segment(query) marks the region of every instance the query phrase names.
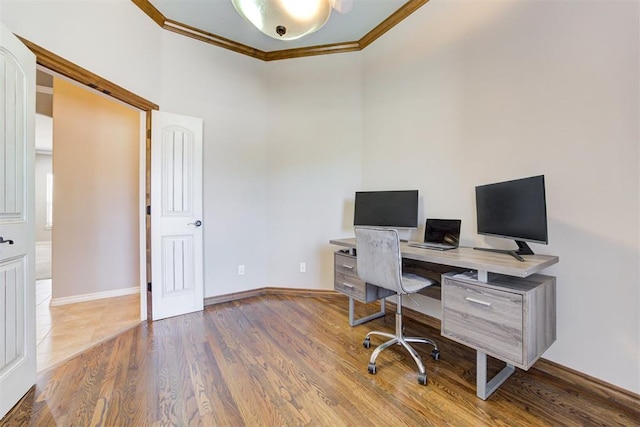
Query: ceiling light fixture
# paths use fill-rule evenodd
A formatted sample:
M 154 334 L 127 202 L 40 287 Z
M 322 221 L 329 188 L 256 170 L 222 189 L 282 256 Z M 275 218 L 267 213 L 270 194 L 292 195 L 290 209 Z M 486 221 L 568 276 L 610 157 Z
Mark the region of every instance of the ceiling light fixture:
M 327 21 L 336 0 L 231 0 L 238 13 L 250 22 L 263 33 L 273 38 L 281 40 L 294 40 L 314 32 L 321 28 Z

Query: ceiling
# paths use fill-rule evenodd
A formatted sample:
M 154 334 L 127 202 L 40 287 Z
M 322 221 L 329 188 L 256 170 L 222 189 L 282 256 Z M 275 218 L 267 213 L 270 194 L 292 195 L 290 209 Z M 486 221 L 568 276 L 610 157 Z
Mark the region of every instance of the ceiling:
M 327 23 L 316 32 L 296 40 L 287 41 L 274 39 L 265 35 L 238 14 L 230 0 L 132 0 L 139 8 L 164 29 L 171 31 L 266 61 L 361 50 L 430 0 L 354 0 L 351 10 L 346 15 L 333 10 Z

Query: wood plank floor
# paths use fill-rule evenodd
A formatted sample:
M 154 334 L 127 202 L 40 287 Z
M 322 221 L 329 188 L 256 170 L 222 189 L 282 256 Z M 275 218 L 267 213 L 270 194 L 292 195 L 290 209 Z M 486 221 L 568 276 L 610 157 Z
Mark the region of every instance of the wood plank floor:
M 394 314 L 353 328 L 348 326 L 347 300 L 344 296 L 300 297 L 270 295 L 210 306 L 201 312 L 137 326 L 40 375 L 36 385 L 0 423 L 4 426 L 284 426 L 312 425 L 327 426 L 416 426 L 435 425 L 480 426 L 575 425 L 640 425 L 640 408 L 604 399 L 591 390 L 532 368 L 527 372 L 519 370 L 486 402 L 475 397 L 475 352 L 441 337 L 436 329 L 407 319 L 406 332 L 410 335 L 437 338 L 442 358 L 437 362 L 429 357 L 430 348 L 417 348 L 423 355 L 429 378 L 428 386 L 418 385 L 413 360 L 398 346 L 385 350 L 378 359 L 378 374 L 367 374 L 367 363 L 372 350 L 361 347 L 364 335 L 371 329 L 394 331 Z M 359 315 L 374 307 L 358 305 Z M 490 375 L 501 367 L 490 363 Z

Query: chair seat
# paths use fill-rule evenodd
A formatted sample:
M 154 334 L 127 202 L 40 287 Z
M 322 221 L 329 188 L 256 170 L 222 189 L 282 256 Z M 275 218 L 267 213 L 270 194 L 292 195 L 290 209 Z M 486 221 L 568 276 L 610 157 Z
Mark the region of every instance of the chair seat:
M 414 293 L 422 289 L 437 283 L 433 280 L 413 274 L 407 273 L 402 275 L 402 286 L 406 293 Z

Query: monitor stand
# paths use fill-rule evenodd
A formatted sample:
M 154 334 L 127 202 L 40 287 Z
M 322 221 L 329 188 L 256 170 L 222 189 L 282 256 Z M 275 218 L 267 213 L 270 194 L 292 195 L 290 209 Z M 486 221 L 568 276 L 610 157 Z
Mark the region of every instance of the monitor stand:
M 534 255 L 534 253 L 525 241 L 514 240 L 519 248 L 516 250 L 510 250 L 498 249 L 486 248 L 474 247 L 475 250 L 488 251 L 486 252 L 502 253 L 507 254 L 513 257 L 519 261 L 523 262 L 526 260 L 520 255 Z
M 399 236 L 399 240 L 402 242 L 409 242 L 410 240 L 411 229 L 396 229 L 398 232 Z

